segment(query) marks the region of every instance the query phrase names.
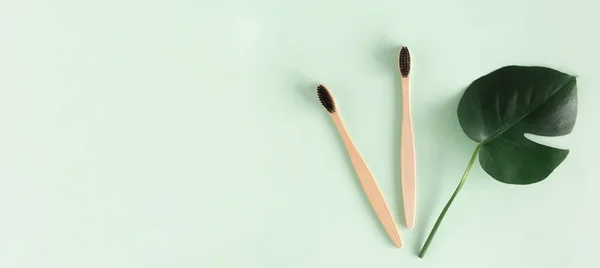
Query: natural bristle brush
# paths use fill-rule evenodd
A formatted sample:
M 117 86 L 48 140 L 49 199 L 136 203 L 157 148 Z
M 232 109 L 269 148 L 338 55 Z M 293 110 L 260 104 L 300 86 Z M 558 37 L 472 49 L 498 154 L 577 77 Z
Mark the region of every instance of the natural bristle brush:
M 414 146 L 414 138 L 411 114 L 410 101 L 410 84 L 411 58 L 410 53 L 407 47 L 402 47 L 399 53 L 399 70 L 401 78 L 402 92 L 402 112 L 401 135 L 400 161 L 402 192 L 403 198 L 405 219 L 407 228 L 412 229 L 415 224 L 416 198 L 416 168 Z
M 334 123 L 337 128 L 346 147 L 352 163 L 357 174 L 361 185 L 371 205 L 384 228 L 396 247 L 402 248 L 402 241 L 398 232 L 397 227 L 390 211 L 369 169 L 354 144 L 345 127 L 339 114 L 338 108 L 332 95 L 324 85 L 318 85 L 317 90 L 318 98 L 322 104 L 329 113 Z

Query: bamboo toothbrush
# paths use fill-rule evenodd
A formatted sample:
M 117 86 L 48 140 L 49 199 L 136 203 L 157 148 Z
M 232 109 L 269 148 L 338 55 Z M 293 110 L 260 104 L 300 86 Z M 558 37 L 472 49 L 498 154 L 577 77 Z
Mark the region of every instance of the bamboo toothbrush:
M 395 222 L 389 209 L 369 169 L 356 148 L 343 123 L 335 104 L 334 98 L 325 86 L 319 85 L 317 89 L 318 98 L 322 104 L 329 113 L 342 138 L 359 179 L 361 185 L 371 205 L 384 228 L 396 247 L 402 248 L 402 241 L 398 232 Z
M 399 53 L 399 71 L 401 76 L 402 94 L 402 114 L 401 137 L 401 150 L 400 161 L 402 189 L 406 225 L 408 229 L 413 229 L 415 222 L 416 200 L 416 166 L 415 159 L 413 130 L 410 103 L 409 85 L 410 79 L 411 59 L 409 51 L 407 47 L 402 47 Z

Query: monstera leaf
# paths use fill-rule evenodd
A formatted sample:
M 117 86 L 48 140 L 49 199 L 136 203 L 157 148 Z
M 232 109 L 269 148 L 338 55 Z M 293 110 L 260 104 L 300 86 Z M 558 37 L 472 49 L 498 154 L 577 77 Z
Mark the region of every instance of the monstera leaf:
M 490 73 L 474 81 L 466 90 L 459 103 L 457 112 L 460 124 L 466 135 L 478 144 L 457 188 L 438 218 L 419 256 L 423 257 L 449 207 L 462 187 L 477 156 L 482 167 L 493 178 L 503 183 L 524 185 L 538 182 L 548 177 L 553 171 L 567 156 L 569 151 L 550 147 L 529 140 L 524 134 L 528 133 L 543 136 L 558 136 L 570 133 L 574 126 L 577 114 L 576 77 L 547 67 L 507 66 Z
M 543 180 L 567 157 L 568 150 L 556 149 L 536 143 L 526 138 L 523 134 L 528 133 L 545 136 L 556 136 L 570 133 L 574 126 L 577 112 L 576 83 L 575 77 L 549 68 L 537 67 L 508 66 L 495 71 L 474 81 L 466 90 L 458 106 L 458 116 L 461 127 L 468 137 L 481 145 L 479 159 L 484 170 L 491 176 L 499 181 L 512 184 L 530 184 Z

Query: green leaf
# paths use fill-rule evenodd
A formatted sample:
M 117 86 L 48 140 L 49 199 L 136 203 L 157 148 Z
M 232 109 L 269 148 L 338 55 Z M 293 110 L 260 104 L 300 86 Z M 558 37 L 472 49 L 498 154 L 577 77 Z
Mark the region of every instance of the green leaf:
M 567 156 L 569 150 L 557 149 L 536 143 L 525 137 L 526 133 L 542 136 L 555 136 L 569 134 L 574 127 L 577 112 L 576 77 L 549 68 L 541 67 L 506 66 L 490 73 L 476 80 L 468 87 L 460 101 L 457 112 L 460 124 L 467 136 L 478 143 L 456 189 L 437 219 L 418 257 L 423 258 L 431 244 L 447 212 L 463 186 L 477 156 L 484 170 L 496 180 L 511 184 L 531 184 L 545 179 Z
M 528 133 L 543 136 L 558 136 L 570 133 L 575 124 L 577 112 L 576 77 L 549 68 L 541 67 L 507 66 L 494 71 L 474 81 L 466 90 L 458 106 L 458 116 L 461 127 L 468 137 L 480 144 L 479 160 L 484 170 L 495 179 L 501 182 L 512 184 L 531 184 L 545 179 L 568 155 L 568 150 L 558 149 L 539 144 L 528 139 L 524 134 Z

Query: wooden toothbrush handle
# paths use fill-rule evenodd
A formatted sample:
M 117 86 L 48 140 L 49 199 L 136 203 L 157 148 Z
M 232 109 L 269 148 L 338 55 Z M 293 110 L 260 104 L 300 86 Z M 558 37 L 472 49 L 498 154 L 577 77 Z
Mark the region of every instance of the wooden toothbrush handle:
M 358 151 L 355 147 L 339 115 L 335 112 L 330 114 L 331 115 L 335 124 L 338 129 L 349 154 L 352 163 L 356 172 L 361 185 L 371 205 L 384 228 L 387 233 L 396 247 L 401 248 L 402 246 L 402 241 L 391 213 L 368 167 Z
M 409 93 L 409 86 L 408 79 L 402 79 L 402 108 L 401 143 L 400 167 L 401 171 L 402 191 L 406 224 L 408 229 L 412 229 L 415 224 L 416 198 L 416 168 L 414 146 L 414 138 Z

